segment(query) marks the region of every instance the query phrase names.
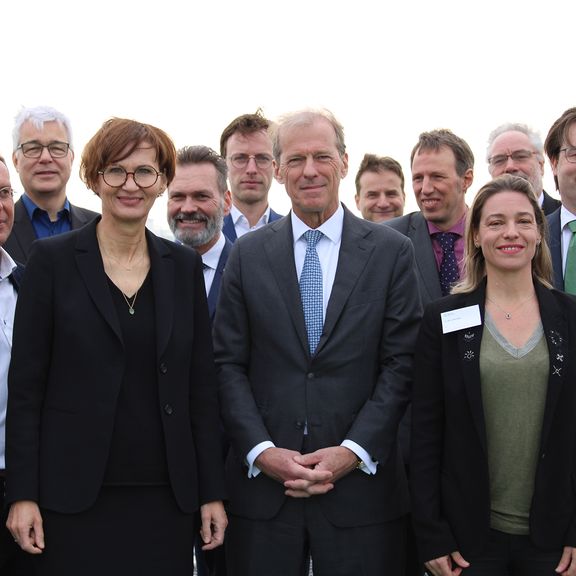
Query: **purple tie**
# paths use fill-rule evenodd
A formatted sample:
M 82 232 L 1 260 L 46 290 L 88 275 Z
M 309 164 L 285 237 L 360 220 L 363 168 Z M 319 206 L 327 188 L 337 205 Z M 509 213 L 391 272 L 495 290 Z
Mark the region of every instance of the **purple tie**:
M 459 279 L 460 275 L 454 247 L 455 242 L 458 238 L 457 234 L 449 232 L 442 232 L 434 234 L 441 247 L 443 255 L 439 273 L 442 295 L 444 296 L 449 294 L 452 287 Z

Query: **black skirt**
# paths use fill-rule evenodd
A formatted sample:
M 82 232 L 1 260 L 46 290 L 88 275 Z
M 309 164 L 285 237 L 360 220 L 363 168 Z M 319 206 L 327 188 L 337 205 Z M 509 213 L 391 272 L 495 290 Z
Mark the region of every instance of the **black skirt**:
M 165 574 L 172 576 L 191 576 L 193 572 L 193 544 L 196 531 L 195 514 L 185 514 L 178 508 L 169 486 L 104 486 L 95 505 L 85 512 L 74 514 L 64 514 L 42 509 L 45 538 L 45 551 L 34 558 L 37 576 L 123 576 L 134 575 L 143 576 Z

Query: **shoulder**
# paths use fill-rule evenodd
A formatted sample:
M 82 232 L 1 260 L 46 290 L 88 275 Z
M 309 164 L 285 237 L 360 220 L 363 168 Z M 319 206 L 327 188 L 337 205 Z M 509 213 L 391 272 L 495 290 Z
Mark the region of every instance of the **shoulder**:
M 192 248 L 165 238 L 155 235 L 154 233 L 147 229 L 146 233 L 149 244 L 155 250 L 162 256 L 170 256 L 176 260 L 179 260 L 198 263 L 202 260 L 197 251 Z
M 406 235 L 411 226 L 416 226 L 425 222 L 419 210 L 384 222 L 384 225 L 394 229 Z
M 78 214 L 82 214 L 84 216 L 88 218 L 93 218 L 99 215 L 99 213 L 86 208 L 85 208 L 71 204 L 70 205 L 70 209 Z

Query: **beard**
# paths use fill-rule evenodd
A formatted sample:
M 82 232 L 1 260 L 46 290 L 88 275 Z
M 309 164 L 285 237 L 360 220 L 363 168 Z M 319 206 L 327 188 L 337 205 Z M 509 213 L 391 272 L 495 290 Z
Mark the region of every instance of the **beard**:
M 199 212 L 191 214 L 185 214 L 179 213 L 173 218 L 169 220 L 169 225 L 172 232 L 177 240 L 188 247 L 195 248 L 205 245 L 215 238 L 222 229 L 224 216 L 224 208 L 222 203 L 215 215 L 211 218 Z M 181 221 L 192 222 L 204 222 L 206 225 L 204 229 L 197 232 L 179 228 L 177 223 Z

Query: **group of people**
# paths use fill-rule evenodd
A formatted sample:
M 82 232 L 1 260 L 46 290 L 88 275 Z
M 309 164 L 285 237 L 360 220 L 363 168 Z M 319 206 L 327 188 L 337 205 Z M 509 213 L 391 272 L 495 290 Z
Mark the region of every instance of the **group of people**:
M 7 526 L 0 534 L 0 571 L 5 575 L 192 574 L 194 561 L 200 574 L 240 576 L 306 576 L 312 563 L 315 576 L 392 575 L 576 575 L 576 365 L 573 353 L 576 331 L 576 213 L 576 108 L 569 109 L 555 122 L 544 141 L 524 124 L 504 124 L 491 133 L 486 156 L 492 180 L 480 188 L 469 208 L 465 196 L 473 181 L 474 155 L 466 142 L 448 129 L 421 133 L 411 155 L 412 184 L 419 211 L 403 215 L 405 195 L 403 170 L 395 159 L 366 154 L 356 176 L 358 218 L 339 201 L 339 186 L 349 169 L 343 126 L 328 110 L 301 110 L 271 122 L 259 113 L 236 117 L 222 132 L 219 153 L 201 144 L 176 150 L 169 136 L 157 127 L 117 117 L 106 121 L 81 152 L 80 177 L 102 202 L 101 215 L 70 205 L 65 192 L 74 156 L 70 124 L 61 112 L 43 107 L 22 110 L 15 122 L 13 160 L 25 192 L 15 204 L 6 161 L 0 162 L 0 303 L 3 327 L 0 397 L 0 479 Z M 174 242 L 156 237 L 145 225 L 151 207 L 164 192 Z M 280 217 L 267 203 L 273 177 L 284 186 L 292 204 L 290 214 Z M 547 154 L 561 200 L 554 200 L 541 187 Z

